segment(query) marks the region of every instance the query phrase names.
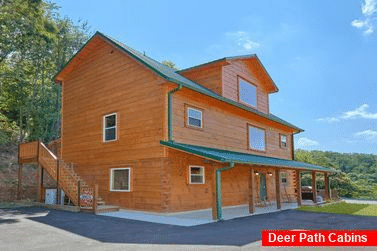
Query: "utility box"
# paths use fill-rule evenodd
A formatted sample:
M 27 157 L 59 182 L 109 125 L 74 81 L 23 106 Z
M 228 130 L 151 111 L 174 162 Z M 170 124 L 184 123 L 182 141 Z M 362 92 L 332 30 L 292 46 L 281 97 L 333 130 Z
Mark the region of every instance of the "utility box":
M 57 204 L 57 189 L 45 189 L 45 203 L 48 204 Z M 65 195 L 63 190 L 61 190 L 60 205 L 63 205 L 64 203 L 64 197 Z

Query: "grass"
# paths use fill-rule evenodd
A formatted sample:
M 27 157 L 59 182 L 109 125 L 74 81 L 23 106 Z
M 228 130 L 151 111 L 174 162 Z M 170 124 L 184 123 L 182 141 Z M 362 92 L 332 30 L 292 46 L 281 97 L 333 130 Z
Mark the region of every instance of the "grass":
M 297 209 L 301 211 L 318 212 L 332 213 L 341 214 L 357 215 L 362 216 L 377 216 L 377 205 L 363 204 L 348 203 L 344 202 L 339 202 L 341 203 L 329 204 L 331 205 L 315 206 L 303 206 Z

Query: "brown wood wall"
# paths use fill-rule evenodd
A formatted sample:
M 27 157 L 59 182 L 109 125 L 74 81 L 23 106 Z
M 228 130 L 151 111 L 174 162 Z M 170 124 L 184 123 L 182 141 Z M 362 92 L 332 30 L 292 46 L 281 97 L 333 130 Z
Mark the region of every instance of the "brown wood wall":
M 162 85 L 163 81 L 145 67 L 118 50 L 99 39 L 95 47 L 76 67 L 63 81 L 63 91 L 62 156 L 65 161 L 79 164 L 102 163 L 159 157 L 163 154 L 163 150 L 159 143 L 163 136 L 163 118 L 165 113 L 163 104 L 166 97 L 163 94 Z M 118 140 L 111 142 L 103 142 L 103 115 L 116 112 L 118 121 Z
M 223 66 L 222 73 L 222 92 L 223 90 L 222 96 L 228 98 L 237 102 L 239 102 L 239 91 L 238 78 L 241 77 L 249 82 L 253 84 L 257 87 L 257 110 L 269 114 L 269 99 L 268 94 L 261 82 L 253 75 L 246 64 L 241 61 L 231 61 L 229 65 Z
M 182 75 L 191 80 L 211 90 L 219 95 L 222 95 L 222 68 L 220 64 L 214 64 L 216 65 L 211 65 L 205 66 L 182 72 L 181 75 Z
M 169 211 L 183 211 L 210 208 L 212 201 L 213 184 L 212 184 L 215 173 L 215 169 L 228 165 L 210 161 L 206 161 L 202 158 L 194 155 L 181 152 L 173 149 L 168 149 L 168 155 L 170 160 L 171 170 L 171 195 Z M 248 204 L 248 189 L 249 169 L 253 167 L 257 171 L 262 172 L 266 174 L 267 188 L 267 199 L 274 204 L 276 199 L 275 188 L 275 175 L 274 168 L 270 167 L 259 167 L 248 165 L 235 165 L 235 167 L 222 173 L 222 184 L 223 206 L 231 206 L 244 204 Z M 189 165 L 196 165 L 205 167 L 205 184 L 189 184 Z M 295 185 L 294 176 L 294 171 L 290 170 L 285 170 L 288 174 L 288 182 L 286 186 L 281 185 L 281 198 L 286 198 L 285 193 L 294 194 Z M 259 202 L 260 197 L 259 191 L 260 183 L 259 176 L 254 175 L 254 181 L 255 201 Z M 270 172 L 272 176 L 267 175 Z
M 85 164 L 80 165 L 74 168 L 85 181 L 89 185 L 94 186 L 94 184 L 99 184 L 99 196 L 103 198 L 106 203 L 120 206 L 121 208 L 149 211 L 167 211 L 168 209 L 170 186 L 170 173 L 168 169 L 171 167 L 167 164 L 168 160 L 164 158 L 153 158 L 122 162 L 117 162 L 106 164 L 101 163 L 89 165 Z M 131 172 L 131 192 L 120 192 L 110 191 L 110 174 L 111 168 L 130 168 Z
M 248 112 L 244 112 L 239 109 L 228 109 L 228 105 L 220 101 L 216 102 L 206 96 L 192 93 L 188 89 L 184 89 L 174 94 L 173 103 L 173 136 L 175 141 L 182 143 L 204 146 L 261 155 L 287 159 L 291 159 L 292 144 L 290 136 L 291 132 L 284 128 L 275 124 L 267 124 L 266 121 Z M 266 129 L 266 151 L 262 152 L 248 149 L 248 124 L 250 124 Z M 203 129 L 197 129 L 186 127 L 185 122 L 185 106 L 189 105 L 203 109 Z M 287 135 L 288 146 L 284 148 L 280 148 L 280 132 Z

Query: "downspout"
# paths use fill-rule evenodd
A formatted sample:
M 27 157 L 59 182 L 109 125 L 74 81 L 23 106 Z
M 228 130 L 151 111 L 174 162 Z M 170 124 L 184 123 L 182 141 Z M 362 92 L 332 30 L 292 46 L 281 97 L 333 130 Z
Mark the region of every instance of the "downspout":
M 168 141 L 171 142 L 173 141 L 173 136 L 172 121 L 173 117 L 172 100 L 172 94 L 182 89 L 183 85 L 180 84 L 176 89 L 174 89 L 168 93 Z
M 219 221 L 223 221 L 222 203 L 222 199 L 221 182 L 221 172 L 228 170 L 234 167 L 234 162 L 230 162 L 229 165 L 229 166 L 217 169 L 216 172 L 216 196 L 217 214 L 217 218 Z

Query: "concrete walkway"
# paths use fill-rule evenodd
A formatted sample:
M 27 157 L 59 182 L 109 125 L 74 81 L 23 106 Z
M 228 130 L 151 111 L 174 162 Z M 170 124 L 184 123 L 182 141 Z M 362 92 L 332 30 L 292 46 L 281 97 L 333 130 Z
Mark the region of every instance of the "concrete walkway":
M 199 210 L 183 212 L 173 213 L 158 213 L 138 211 L 128 210 L 121 210 L 117 212 L 102 213 L 98 215 L 100 215 L 121 218 L 125 219 L 138 220 L 148 222 L 181 226 L 194 226 L 214 222 L 212 219 L 212 209 L 206 209 L 204 210 Z M 278 210 L 275 204 L 270 205 L 263 207 L 256 207 L 254 214 L 250 215 L 248 205 L 235 206 L 223 208 L 223 214 L 224 220 L 228 220 L 243 217 L 263 214 L 281 211 L 282 210 L 294 209 L 297 208 L 297 203 L 282 203 L 282 209 Z
M 342 198 L 342 200 L 348 203 L 364 204 L 377 204 L 377 201 L 373 200 L 369 200 L 355 199 Z

